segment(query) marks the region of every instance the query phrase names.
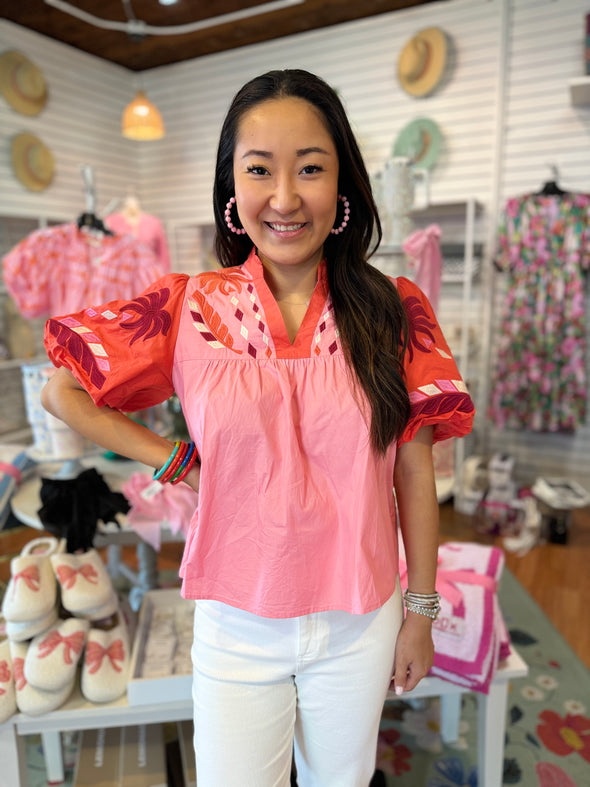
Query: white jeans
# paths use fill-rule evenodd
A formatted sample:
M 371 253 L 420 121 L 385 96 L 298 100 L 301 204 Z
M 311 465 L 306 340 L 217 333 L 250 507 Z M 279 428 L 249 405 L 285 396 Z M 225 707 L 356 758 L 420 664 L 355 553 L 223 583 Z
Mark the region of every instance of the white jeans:
M 401 592 L 398 584 L 395 593 L 381 609 L 363 616 L 334 611 L 286 619 L 263 618 L 213 601 L 197 601 L 195 616 L 195 634 L 192 652 L 194 670 L 193 693 L 198 787 L 284 787 L 289 785 L 292 755 L 294 750 L 299 787 L 367 787 L 374 772 L 379 721 L 392 674 L 396 638 L 403 619 Z

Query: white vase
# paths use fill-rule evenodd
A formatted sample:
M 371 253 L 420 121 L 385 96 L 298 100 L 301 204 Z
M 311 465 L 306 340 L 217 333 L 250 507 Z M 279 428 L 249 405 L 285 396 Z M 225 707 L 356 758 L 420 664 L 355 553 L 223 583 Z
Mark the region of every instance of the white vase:
M 417 187 L 421 187 L 422 193 L 419 203 L 424 207 L 429 204 L 429 180 L 428 171 L 414 168 L 410 159 L 406 157 L 393 157 L 387 160 L 381 179 L 381 203 L 385 211 L 384 224 L 385 230 L 383 240 L 384 245 L 398 248 L 413 230 L 413 222 L 411 218 L 411 213 L 416 204 Z

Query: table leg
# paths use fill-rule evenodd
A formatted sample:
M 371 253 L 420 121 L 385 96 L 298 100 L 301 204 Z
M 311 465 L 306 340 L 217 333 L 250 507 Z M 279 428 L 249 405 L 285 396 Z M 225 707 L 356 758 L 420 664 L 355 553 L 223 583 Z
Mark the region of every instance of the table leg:
M 48 782 L 63 782 L 65 777 L 64 771 L 63 758 L 61 739 L 61 734 L 59 731 L 41 732 L 42 744 Z
M 141 540 L 137 545 L 136 550 L 136 554 L 139 568 L 135 585 L 131 590 L 129 594 L 129 603 L 134 611 L 139 610 L 145 593 L 150 590 L 157 588 L 158 584 L 157 557 L 157 552 L 151 545 Z
M 22 787 L 27 787 L 28 781 L 26 762 L 26 744 L 24 738 L 18 735 L 15 726 L 10 719 L 0 726 L 0 787 L 13 787 L 18 784 Z
M 503 778 L 505 727 L 508 691 L 508 683 L 503 681 L 496 683 L 492 683 L 488 694 L 478 693 L 478 783 L 484 787 L 502 787 Z
M 461 711 L 462 694 L 456 693 L 443 694 L 440 699 L 441 719 L 441 736 L 444 743 L 451 743 L 457 741 L 459 736 L 459 726 Z
M 122 558 L 121 559 L 122 550 L 121 546 L 117 544 L 109 543 L 106 548 L 106 557 L 107 555 L 106 567 L 112 581 L 113 580 L 117 579 L 119 575 Z

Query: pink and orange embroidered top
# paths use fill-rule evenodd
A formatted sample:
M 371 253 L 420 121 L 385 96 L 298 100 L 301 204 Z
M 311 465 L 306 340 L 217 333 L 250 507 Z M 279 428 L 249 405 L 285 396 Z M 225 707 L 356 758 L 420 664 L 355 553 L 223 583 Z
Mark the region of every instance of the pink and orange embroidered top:
M 153 251 L 142 243 L 129 236 L 93 236 L 73 223 L 67 223 L 36 230 L 17 244 L 3 259 L 3 275 L 6 286 L 23 316 L 30 318 L 46 317 L 79 310 L 88 304 L 133 297 L 165 273 Z
M 353 389 L 334 318 L 324 264 L 319 269 L 318 282 L 298 334 L 291 344 L 278 306 L 263 277 L 262 266 L 254 251 L 243 266 L 200 274 L 193 278 L 179 274 L 164 276 L 135 300 L 114 302 L 48 321 L 45 343 L 53 363 L 68 367 L 98 402 L 129 412 L 161 402 L 176 390 L 202 461 L 199 500 L 187 539 L 181 569 L 184 597 L 214 599 L 267 617 L 288 617 L 333 609 L 362 614 L 380 607 L 394 591 L 398 558 L 393 481 L 396 444 L 382 457 L 371 449 L 363 396 Z M 407 278 L 395 281 L 409 316 L 411 331 L 405 366 L 413 415 L 400 441 L 411 440 L 422 425 L 433 424 L 435 441 L 470 432 L 475 410 L 426 297 Z

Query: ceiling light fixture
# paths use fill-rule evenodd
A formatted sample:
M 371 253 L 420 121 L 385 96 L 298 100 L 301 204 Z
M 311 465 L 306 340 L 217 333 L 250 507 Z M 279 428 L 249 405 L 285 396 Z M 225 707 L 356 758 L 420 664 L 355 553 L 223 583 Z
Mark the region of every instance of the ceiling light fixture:
M 133 18 L 129 19 L 125 22 L 103 19 L 80 9 L 63 0 L 44 0 L 46 4 L 96 27 L 104 29 L 124 32 L 134 37 L 143 37 L 149 35 L 178 35 L 185 34 L 279 10 L 296 5 L 304 4 L 305 0 L 276 0 L 251 7 L 181 25 L 159 26 L 149 25 L 143 21 Z
M 134 140 L 157 140 L 163 138 L 165 134 L 165 126 L 159 110 L 147 97 L 144 91 L 139 90 L 134 98 L 125 109 L 122 116 L 122 133 L 124 137 Z

